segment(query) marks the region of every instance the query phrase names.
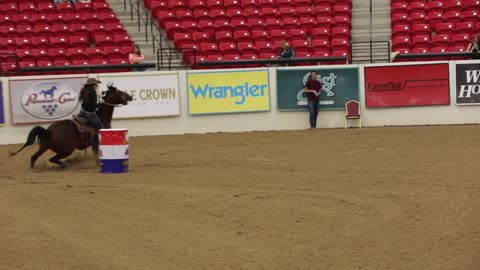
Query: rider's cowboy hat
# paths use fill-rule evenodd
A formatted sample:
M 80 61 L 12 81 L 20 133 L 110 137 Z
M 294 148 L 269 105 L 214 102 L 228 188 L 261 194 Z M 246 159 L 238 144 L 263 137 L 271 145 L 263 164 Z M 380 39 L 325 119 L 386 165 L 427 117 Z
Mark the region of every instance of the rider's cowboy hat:
M 97 80 L 94 78 L 89 78 L 85 84 L 84 84 L 85 86 L 88 85 L 98 84 L 102 82 L 98 80 Z

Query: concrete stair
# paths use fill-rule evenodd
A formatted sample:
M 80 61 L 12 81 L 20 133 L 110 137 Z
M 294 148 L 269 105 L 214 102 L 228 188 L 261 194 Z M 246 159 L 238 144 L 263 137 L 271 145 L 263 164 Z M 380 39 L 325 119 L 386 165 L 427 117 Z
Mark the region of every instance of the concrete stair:
M 130 2 L 127 0 L 126 10 L 123 1 L 115 0 L 107 0 L 110 6 L 134 41 L 140 47 L 141 51 L 145 56 L 146 62 L 157 64 L 157 49 L 161 46 L 157 43 L 160 42 L 163 48 L 173 48 L 173 42 L 164 40 L 160 35 L 166 36 L 165 33 L 159 32 L 155 29 L 151 32 L 150 25 L 150 19 L 148 19 L 148 25 L 145 30 L 145 22 L 150 15 L 148 9 L 145 9 L 143 5 L 143 1 L 140 1 L 140 29 L 138 23 L 139 19 L 137 14 L 136 5 L 133 9 L 133 19 L 132 16 Z M 181 60 L 177 59 L 172 60 L 172 65 L 181 65 Z M 153 35 L 157 41 L 154 48 L 154 42 L 152 36 Z M 136 0 L 131 2 L 136 4 Z M 148 42 L 146 38 L 146 33 L 148 37 Z M 163 55 L 167 57 L 169 56 Z

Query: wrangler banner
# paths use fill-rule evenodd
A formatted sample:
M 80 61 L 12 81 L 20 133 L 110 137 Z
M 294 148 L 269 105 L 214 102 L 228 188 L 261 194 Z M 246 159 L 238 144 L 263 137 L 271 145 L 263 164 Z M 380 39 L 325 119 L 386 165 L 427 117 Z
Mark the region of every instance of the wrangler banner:
M 456 105 L 480 105 L 480 64 L 456 64 Z
M 448 63 L 442 63 L 440 64 L 406 65 L 365 67 L 365 81 L 366 107 L 372 108 L 375 107 L 390 107 L 413 106 L 436 105 L 446 105 L 450 104 L 449 88 L 449 74 Z
M 58 120 L 71 118 L 71 116 L 79 111 L 79 92 L 88 77 L 72 77 L 70 78 L 50 78 L 40 79 L 10 80 L 9 84 L 10 96 L 10 106 L 12 114 L 12 120 L 13 124 L 29 124 L 51 122 Z
M 4 110 L 3 95 L 3 88 L 2 81 L 0 81 L 0 126 L 2 126 L 5 122 L 5 114 Z
M 270 111 L 270 94 L 268 70 L 262 69 L 260 70 L 232 71 L 214 72 L 191 72 L 187 73 L 187 85 L 189 108 L 189 112 L 193 115 L 209 114 L 232 113 L 247 112 Z
M 178 80 L 178 74 L 157 74 L 151 75 L 147 73 L 139 73 L 144 75 L 105 75 L 99 74 L 98 79 L 103 82 L 100 86 L 100 90 L 107 90 L 108 84 L 112 84 L 120 90 L 126 92 L 132 96 L 133 100 L 125 106 L 115 108 L 113 117 L 114 119 L 135 118 L 166 117 L 180 115 L 180 102 Z
M 355 100 L 359 101 L 359 75 L 358 68 L 328 68 L 315 70 L 318 74 L 318 79 L 321 83 L 322 89 L 320 96 L 320 110 L 344 110 L 346 101 Z M 299 110 L 307 110 L 307 98 L 304 92 L 305 85 L 310 76 L 312 69 L 277 69 L 277 98 L 278 110 L 292 111 Z

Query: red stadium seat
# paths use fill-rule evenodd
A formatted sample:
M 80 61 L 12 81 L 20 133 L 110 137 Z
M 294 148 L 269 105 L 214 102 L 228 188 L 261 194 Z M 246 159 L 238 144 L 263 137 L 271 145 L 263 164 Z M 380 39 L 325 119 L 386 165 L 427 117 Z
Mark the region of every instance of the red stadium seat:
M 330 44 L 330 40 L 327 38 L 318 38 L 320 39 L 316 39 L 312 40 L 312 42 L 311 46 L 313 51 L 330 51 L 331 49 Z
M 393 39 L 393 43 L 392 50 L 395 51 L 403 50 L 407 49 L 410 50 L 411 46 L 411 41 L 409 36 L 398 36 Z
M 74 13 L 75 11 L 73 4 L 70 3 L 70 2 L 67 2 L 63 3 L 58 3 L 56 4 L 56 8 L 58 13 Z
M 328 27 L 316 27 L 316 28 L 312 30 L 312 38 L 315 39 L 320 39 L 325 38 L 329 39 L 330 37 L 330 28 Z
M 418 36 L 413 36 L 412 39 L 412 50 L 418 49 L 419 48 L 423 48 L 428 49 L 432 46 L 431 45 L 430 35 L 420 35 Z
M 450 42 L 449 35 L 446 35 L 438 34 L 431 37 L 432 41 L 431 39 L 432 43 L 432 47 L 439 47 L 446 48 L 448 47 Z
M 77 60 L 87 60 L 89 59 L 86 53 L 85 49 L 81 48 L 67 48 L 66 50 L 66 54 L 68 58 L 72 61 Z
M 444 10 L 445 4 L 444 6 L 444 1 L 431 1 L 427 3 L 427 7 L 428 11 L 436 11 L 443 12 Z
M 428 21 L 426 14 L 423 12 L 413 12 L 415 13 L 410 13 L 410 22 L 412 26 L 416 24 L 426 24 Z
M 253 30 L 252 33 L 252 39 L 258 42 L 259 41 L 271 41 L 269 34 L 269 32 L 265 30 Z
M 200 45 L 200 48 L 202 52 L 205 56 L 213 55 L 217 55 L 219 51 L 219 49 L 216 43 L 204 43 Z
M 235 31 L 233 32 L 233 36 L 236 41 L 236 42 L 251 41 L 252 39 L 252 37 L 249 31 L 241 30 L 237 31 Z
M 239 54 L 239 51 L 236 45 L 236 43 L 232 42 L 225 42 L 219 44 L 219 49 L 223 55 L 226 55 Z
M 25 2 L 27 3 L 20 2 L 18 5 L 18 9 L 19 13 L 24 14 L 33 14 L 38 12 L 37 7 L 35 3 L 31 3 Z
M 436 26 L 436 30 L 437 34 L 451 35 L 452 34 L 455 32 L 455 25 L 454 23 L 450 23 L 446 22 L 448 23 L 438 23 Z
M 240 53 L 242 56 L 246 54 L 256 54 L 257 52 L 257 50 L 253 42 L 239 42 L 238 44 L 237 42 L 238 51 L 239 49 Z
M 274 53 L 275 51 L 273 43 L 269 41 L 256 41 L 255 46 L 259 54 L 266 53 Z
M 461 0 L 453 1 L 450 0 L 445 2 L 445 10 L 448 11 L 452 11 L 461 12 L 463 9 L 463 2 Z
M 476 23 L 470 22 L 458 22 L 460 23 L 456 23 L 455 28 L 456 33 L 463 34 L 467 34 L 472 35 L 476 33 L 477 31 L 475 24 Z
M 235 42 L 235 40 L 231 31 L 218 31 L 215 36 L 217 41 L 220 42 Z
M 20 61 L 24 62 L 27 61 L 35 61 L 36 59 L 35 54 L 34 56 L 31 50 L 32 49 L 16 49 L 15 52 Z
M 435 30 L 438 23 L 443 23 L 444 21 L 444 13 L 441 11 L 432 11 L 428 13 L 427 14 L 427 20 L 430 25 L 431 30 Z

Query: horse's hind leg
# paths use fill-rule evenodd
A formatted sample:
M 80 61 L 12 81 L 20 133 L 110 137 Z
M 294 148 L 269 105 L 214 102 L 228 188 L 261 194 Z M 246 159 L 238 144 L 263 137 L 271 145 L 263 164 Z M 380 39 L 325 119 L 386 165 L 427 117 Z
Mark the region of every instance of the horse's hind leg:
M 33 169 L 35 165 L 36 160 L 45 152 L 48 150 L 48 147 L 45 146 L 41 144 L 39 149 L 33 156 L 32 154 L 31 161 L 31 168 Z
M 67 162 L 66 162 L 59 160 L 67 157 L 70 156 L 73 151 L 72 152 L 66 153 L 58 153 L 53 157 L 48 160 L 51 162 L 57 164 L 63 168 L 66 168 L 70 166 Z

